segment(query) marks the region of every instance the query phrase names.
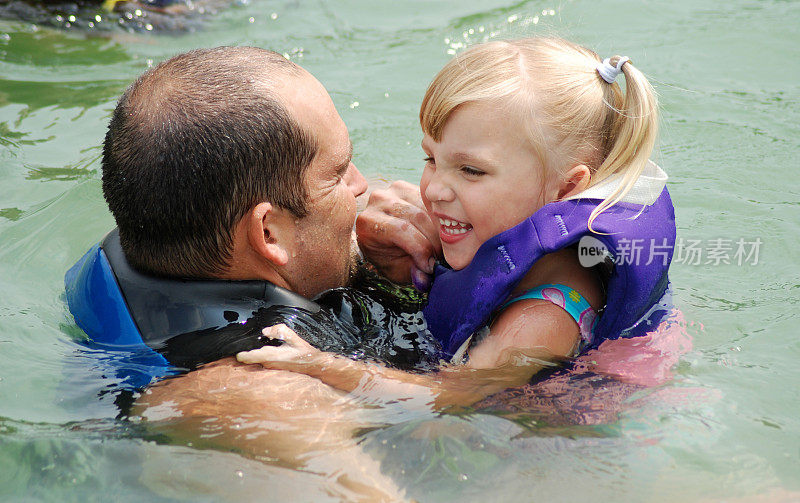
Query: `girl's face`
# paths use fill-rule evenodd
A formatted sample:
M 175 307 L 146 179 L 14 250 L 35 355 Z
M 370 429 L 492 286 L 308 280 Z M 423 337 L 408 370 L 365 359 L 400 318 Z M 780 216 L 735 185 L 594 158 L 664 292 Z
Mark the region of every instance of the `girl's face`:
M 481 245 L 490 238 L 524 220 L 546 203 L 557 199 L 557 183 L 547 183 L 544 168 L 534 152 L 520 118 L 501 113 L 490 103 L 468 103 L 457 108 L 448 119 L 439 143 L 426 134 L 421 145 L 427 157 L 420 185 L 422 198 L 432 220 L 439 225 L 439 233 L 445 258 L 451 267 L 458 270 L 468 265 Z

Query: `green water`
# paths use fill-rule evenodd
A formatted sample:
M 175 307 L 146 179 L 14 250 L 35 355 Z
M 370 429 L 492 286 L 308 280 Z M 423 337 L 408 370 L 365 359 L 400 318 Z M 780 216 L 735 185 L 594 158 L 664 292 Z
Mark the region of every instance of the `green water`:
M 532 34 L 559 34 L 594 48 L 601 54 L 626 54 L 653 79 L 662 100 L 663 128 L 656 160 L 669 172 L 680 238 L 699 241 L 707 253 L 710 239 L 761 241 L 757 262 L 725 264 L 677 262 L 672 269 L 677 304 L 688 321 L 695 348 L 678 364 L 676 379 L 643 405 L 629 408 L 618 421 L 600 427 L 528 430 L 505 418 L 484 414 L 465 417 L 427 415 L 364 435 L 364 443 L 410 496 L 425 501 L 549 501 L 711 501 L 754 498 L 800 500 L 800 317 L 795 310 L 800 304 L 800 186 L 796 156 L 800 151 L 800 3 L 780 0 L 715 2 L 533 1 L 470 0 L 439 2 L 254 0 L 223 11 L 198 32 L 172 35 L 107 31 L 96 35 L 0 20 L 0 500 L 136 501 L 205 500 L 325 500 L 314 474 L 294 473 L 225 452 L 161 444 L 114 424 L 114 405 L 98 396 L 106 384 L 90 355 L 77 353 L 76 332 L 61 300 L 63 272 L 114 224 L 101 196 L 98 155 L 108 116 L 120 91 L 149 65 L 190 48 L 228 44 L 255 45 L 283 52 L 315 74 L 330 91 L 355 143 L 355 162 L 367 176 L 417 181 L 422 167 L 416 111 L 427 82 L 460 44 Z M 425 442 L 410 434 L 421 420 L 453 432 Z

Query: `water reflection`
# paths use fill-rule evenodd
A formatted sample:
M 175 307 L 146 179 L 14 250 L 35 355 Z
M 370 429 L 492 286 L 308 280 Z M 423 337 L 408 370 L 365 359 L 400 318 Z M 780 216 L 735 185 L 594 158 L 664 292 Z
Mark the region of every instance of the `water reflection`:
M 28 180 L 61 181 L 77 180 L 90 178 L 94 178 L 98 175 L 97 162 L 100 155 L 97 155 L 73 164 L 69 164 L 63 167 L 26 166 L 28 172 L 25 178 Z
M 679 382 L 635 392 L 635 386 L 576 374 L 572 396 L 550 388 L 551 396 L 533 401 L 521 389 L 507 395 L 506 410 L 493 405 L 456 415 L 403 416 L 357 437 L 384 469 L 422 501 L 482 500 L 659 501 L 728 500 L 745 495 L 762 495 L 758 501 L 780 500 L 770 487 L 797 487 L 800 466 L 791 431 L 798 431 L 796 377 L 798 276 L 792 236 L 798 235 L 798 191 L 794 174 L 799 116 L 795 46 L 799 2 L 767 0 L 754 7 L 742 1 L 700 9 L 696 3 L 630 3 L 615 9 L 601 3 L 488 0 L 452 2 L 326 2 L 328 11 L 317 8 L 321 2 L 257 2 L 218 18 L 207 34 L 175 37 L 127 35 L 116 14 L 87 10 L 84 29 L 56 29 L 15 21 L 0 20 L 0 208 L 0 327 L 0 394 L 4 419 L 0 424 L 0 499 L 93 500 L 106 493 L 120 500 L 337 500 L 320 476 L 251 460 L 234 453 L 172 444 L 157 435 L 70 420 L 114 416 L 114 405 L 99 406 L 97 394 L 107 382 L 86 358 L 72 383 L 74 399 L 62 408 L 64 395 L 51 384 L 63 378 L 65 361 L 80 360 L 57 327 L 64 316 L 58 299 L 64 270 L 113 223 L 101 199 L 99 181 L 80 179 L 81 159 L 95 156 L 80 149 L 100 144 L 113 98 L 151 61 L 204 44 L 255 44 L 285 52 L 302 47 L 303 63 L 329 87 L 351 132 L 364 174 L 418 181 L 420 165 L 417 113 L 424 86 L 445 61 L 450 42 L 495 31 L 502 37 L 522 35 L 521 20 L 540 18 L 526 33 L 563 34 L 602 48 L 604 54 L 631 51 L 661 84 L 665 115 L 661 159 L 670 172 L 681 231 L 696 236 L 769 237 L 769 254 L 758 268 L 741 269 L 673 267 L 678 302 L 691 319 L 703 320 L 709 328 L 678 368 Z M 596 386 L 619 395 L 606 411 L 587 403 Z M 84 464 L 59 455 L 71 449 L 89 458 Z M 568 410 L 570 401 L 587 412 L 589 421 Z M 684 392 L 688 385 L 705 388 L 707 395 Z M 95 107 L 75 122 L 72 111 Z M 544 8 L 556 8 L 556 16 L 541 16 Z M 541 410 L 553 402 L 563 413 Z M 717 389 L 726 399 L 707 400 Z M 53 467 L 54 458 L 73 470 Z M 39 170 L 66 167 L 73 172 Z
M 60 1 L 13 0 L 0 4 L 0 18 L 21 20 L 43 26 L 68 30 L 72 29 L 100 33 L 122 29 L 127 31 L 142 32 L 161 31 L 172 32 L 193 31 L 203 26 L 204 16 L 213 15 L 234 2 L 234 0 L 128 0 L 82 1 L 76 2 Z
M 0 106 L 10 104 L 23 104 L 27 106 L 20 114 L 20 119 L 24 118 L 31 112 L 45 107 L 52 106 L 63 109 L 72 108 L 86 109 L 114 99 L 128 83 L 122 81 L 78 82 L 40 82 L 9 80 L 0 80 Z M 4 137 L 5 132 L 0 131 Z

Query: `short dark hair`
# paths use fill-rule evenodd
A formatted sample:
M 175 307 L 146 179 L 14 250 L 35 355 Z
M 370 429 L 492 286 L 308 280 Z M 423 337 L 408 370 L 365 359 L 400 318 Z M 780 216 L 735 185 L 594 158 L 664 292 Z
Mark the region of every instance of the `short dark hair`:
M 103 193 L 119 228 L 122 247 L 131 265 L 144 272 L 175 277 L 204 278 L 219 276 L 228 266 L 231 257 L 234 227 L 258 202 L 267 201 L 302 218 L 306 213 L 307 191 L 304 174 L 317 152 L 316 142 L 312 135 L 299 125 L 270 90 L 270 75 L 300 75 L 301 69 L 277 53 L 252 47 L 220 47 L 192 51 L 167 60 L 144 74 L 122 94 L 113 114 L 103 147 L 102 170 Z

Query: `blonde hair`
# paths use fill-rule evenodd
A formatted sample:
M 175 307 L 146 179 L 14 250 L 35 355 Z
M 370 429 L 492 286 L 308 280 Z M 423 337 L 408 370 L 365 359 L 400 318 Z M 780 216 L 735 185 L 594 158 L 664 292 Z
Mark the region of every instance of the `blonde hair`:
M 633 186 L 649 161 L 655 142 L 658 125 L 656 96 L 645 76 L 628 61 L 622 65 L 626 86 L 624 94 L 617 83 L 609 84 L 601 78 L 596 69 L 602 58 L 592 51 L 562 39 L 552 38 L 528 38 L 516 40 L 489 42 L 472 47 L 456 56 L 436 75 L 426 91 L 420 110 L 420 122 L 424 133 L 439 142 L 447 119 L 459 105 L 475 102 L 491 102 L 522 114 L 533 147 L 543 165 L 561 175 L 568 166 L 553 166 L 554 159 L 567 160 L 570 166 L 585 164 L 591 171 L 590 186 L 617 175 L 622 177 L 618 188 L 595 208 L 589 219 L 589 229 L 598 215 L 621 200 Z M 621 57 L 613 56 L 609 62 L 615 66 Z

